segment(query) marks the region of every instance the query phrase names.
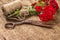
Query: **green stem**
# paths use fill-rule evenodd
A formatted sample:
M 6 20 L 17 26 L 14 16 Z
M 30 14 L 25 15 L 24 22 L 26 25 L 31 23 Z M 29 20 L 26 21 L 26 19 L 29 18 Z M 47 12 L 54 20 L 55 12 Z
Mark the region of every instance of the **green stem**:
M 8 16 L 8 17 L 17 16 L 19 15 L 20 10 L 17 9 L 15 12 Z

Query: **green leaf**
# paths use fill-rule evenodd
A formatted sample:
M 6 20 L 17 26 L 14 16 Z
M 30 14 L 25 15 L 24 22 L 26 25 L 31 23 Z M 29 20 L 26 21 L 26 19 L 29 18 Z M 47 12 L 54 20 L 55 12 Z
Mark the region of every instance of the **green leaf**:
M 29 6 L 29 15 L 38 15 L 38 14 L 35 9 L 35 8 L 31 6 L 30 8 Z
M 42 0 L 41 3 L 42 7 L 45 7 L 46 5 Z
M 35 11 L 29 11 L 29 15 L 37 15 L 39 14 Z
M 40 6 L 42 4 L 38 2 L 35 6 Z
M 43 7 L 47 5 L 42 1 L 38 2 L 35 6 L 42 6 Z

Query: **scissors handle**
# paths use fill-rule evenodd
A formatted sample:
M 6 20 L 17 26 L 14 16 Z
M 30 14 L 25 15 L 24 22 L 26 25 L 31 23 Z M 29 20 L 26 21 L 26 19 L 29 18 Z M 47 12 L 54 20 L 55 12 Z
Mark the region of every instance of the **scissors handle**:
M 11 23 L 13 22 L 9 23 L 11 22 L 5 24 L 5 28 L 10 29 L 14 29 L 16 25 L 20 25 L 24 23 L 26 21 L 20 21 L 22 22 L 17 22 Z
M 5 26 L 5 28 L 10 29 L 14 29 L 15 25 L 14 23 L 6 23 Z

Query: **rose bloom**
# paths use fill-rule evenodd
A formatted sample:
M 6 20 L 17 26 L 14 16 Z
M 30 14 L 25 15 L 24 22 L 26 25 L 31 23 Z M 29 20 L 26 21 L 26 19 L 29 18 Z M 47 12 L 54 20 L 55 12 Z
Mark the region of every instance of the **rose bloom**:
M 54 0 L 50 0 L 50 5 L 53 6 L 56 10 L 59 9 L 58 3 Z
M 37 3 L 38 2 L 35 2 L 31 4 L 33 5 L 31 6 L 35 6 Z
M 49 21 L 54 19 L 54 15 L 56 12 L 56 10 L 51 6 L 45 6 L 42 14 L 38 14 L 39 18 L 41 19 L 39 20 L 45 21 Z
M 41 12 L 42 10 L 42 6 L 35 6 L 35 8 L 37 12 Z
M 40 19 L 41 20 L 45 22 L 50 21 L 54 19 L 54 16 L 48 13 L 42 13 L 44 14 L 40 14 L 38 15 Z
M 44 13 L 48 13 L 49 14 L 54 15 L 56 12 L 55 8 L 52 7 L 54 6 L 48 5 L 50 6 L 45 6 L 44 9 Z

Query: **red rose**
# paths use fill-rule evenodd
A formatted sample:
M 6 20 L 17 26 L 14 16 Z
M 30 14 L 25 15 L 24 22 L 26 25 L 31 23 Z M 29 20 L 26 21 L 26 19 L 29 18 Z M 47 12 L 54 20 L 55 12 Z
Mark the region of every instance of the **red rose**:
M 53 6 L 56 10 L 59 9 L 58 3 L 54 0 L 50 0 L 50 5 Z
M 36 6 L 35 8 L 37 12 L 41 12 L 42 10 L 42 6 Z
M 52 6 L 45 6 L 44 9 L 44 13 L 47 13 L 53 15 L 56 13 L 55 7 L 54 9 Z
M 31 4 L 33 5 L 31 6 L 35 6 L 37 3 L 38 2 L 35 2 Z
M 54 15 L 56 11 L 52 6 L 45 6 L 43 12 L 43 14 L 39 14 L 38 17 L 39 15 L 40 20 L 44 21 L 48 21 L 53 20 L 54 16 Z
M 54 16 L 48 13 L 42 13 L 44 14 L 40 14 L 38 15 L 40 19 L 41 20 L 46 22 L 47 21 L 53 20 L 54 17 L 52 17 Z

